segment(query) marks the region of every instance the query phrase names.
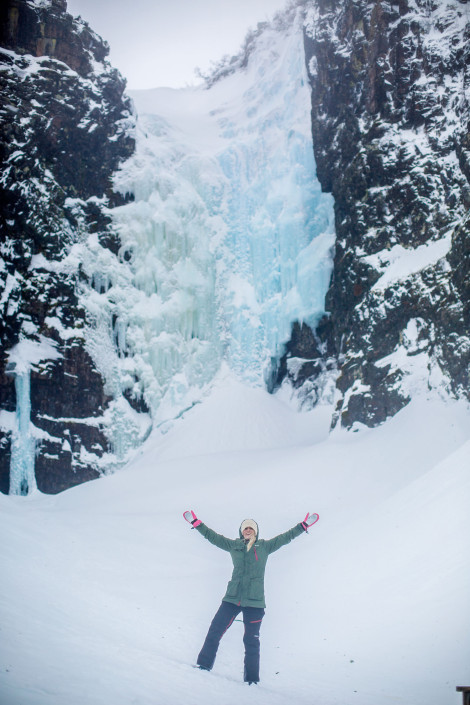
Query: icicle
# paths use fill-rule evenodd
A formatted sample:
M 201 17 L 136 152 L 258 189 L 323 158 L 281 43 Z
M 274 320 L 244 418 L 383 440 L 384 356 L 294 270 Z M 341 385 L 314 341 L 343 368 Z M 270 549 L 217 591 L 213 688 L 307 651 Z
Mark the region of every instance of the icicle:
M 30 427 L 31 404 L 30 391 L 30 369 L 18 371 L 11 371 L 10 374 L 14 374 L 15 378 L 16 400 L 16 427 L 12 439 L 10 469 L 10 495 L 27 495 L 36 489 L 35 470 L 35 444 Z

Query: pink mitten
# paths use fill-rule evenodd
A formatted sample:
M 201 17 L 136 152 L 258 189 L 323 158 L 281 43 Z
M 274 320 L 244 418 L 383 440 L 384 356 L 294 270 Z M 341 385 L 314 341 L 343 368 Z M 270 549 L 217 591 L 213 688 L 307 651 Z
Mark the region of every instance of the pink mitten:
M 305 531 L 318 521 L 319 517 L 319 515 L 315 513 L 308 513 L 302 523 L 302 525 Z
M 195 514 L 192 510 L 188 510 L 183 513 L 183 516 L 185 520 L 192 524 L 193 527 L 197 527 L 201 522 L 202 521 L 198 520 Z

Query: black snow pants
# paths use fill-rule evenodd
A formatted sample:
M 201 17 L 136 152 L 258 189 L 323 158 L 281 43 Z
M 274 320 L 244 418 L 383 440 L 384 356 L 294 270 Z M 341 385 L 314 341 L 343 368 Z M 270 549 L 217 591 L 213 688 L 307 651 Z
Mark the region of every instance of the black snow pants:
M 198 656 L 197 663 L 200 667 L 208 670 L 212 669 L 221 638 L 231 625 L 238 614 L 243 611 L 243 620 L 245 629 L 243 640 L 245 648 L 244 669 L 244 681 L 258 683 L 259 679 L 260 647 L 259 636 L 261 624 L 265 612 L 264 608 L 244 607 L 228 602 L 223 601 L 212 621 L 203 646 Z

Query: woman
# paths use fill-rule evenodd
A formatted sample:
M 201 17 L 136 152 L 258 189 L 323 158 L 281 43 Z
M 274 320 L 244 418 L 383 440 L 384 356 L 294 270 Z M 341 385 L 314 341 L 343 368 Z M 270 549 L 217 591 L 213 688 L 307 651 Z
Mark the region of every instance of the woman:
M 258 524 L 252 519 L 245 519 L 240 526 L 239 539 L 229 539 L 217 533 L 209 528 L 197 518 L 193 511 L 189 510 L 182 515 L 205 538 L 216 546 L 230 553 L 233 563 L 233 573 L 220 607 L 213 619 L 204 643 L 197 660 L 198 667 L 205 670 L 212 670 L 220 641 L 223 635 L 231 625 L 238 614 L 242 611 L 245 630 L 243 639 L 245 648 L 244 671 L 244 681 L 251 685 L 259 682 L 259 661 L 260 651 L 259 636 L 261 624 L 265 611 L 264 580 L 265 567 L 269 555 L 303 533 L 319 519 L 318 514 L 307 514 L 304 520 L 286 532 L 268 540 L 259 540 Z

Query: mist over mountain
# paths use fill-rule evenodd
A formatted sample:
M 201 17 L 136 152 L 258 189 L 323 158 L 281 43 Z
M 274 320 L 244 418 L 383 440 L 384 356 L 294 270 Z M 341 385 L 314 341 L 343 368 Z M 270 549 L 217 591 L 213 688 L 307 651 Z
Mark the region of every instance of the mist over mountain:
M 286 396 L 302 412 L 323 404 L 331 409 L 331 427 L 378 426 L 418 396 L 469 399 L 470 254 L 469 19 L 466 1 L 308 0 L 290 3 L 285 12 L 251 32 L 237 57 L 224 59 L 197 89 L 142 91 L 126 96 L 124 79 L 107 63 L 108 46 L 85 22 L 71 18 L 63 0 L 7 0 L 1 12 L 1 251 L 0 490 L 5 493 L 57 492 L 110 471 L 128 461 L 152 431 L 166 432 L 174 420 L 201 401 L 224 365 L 244 383 Z

